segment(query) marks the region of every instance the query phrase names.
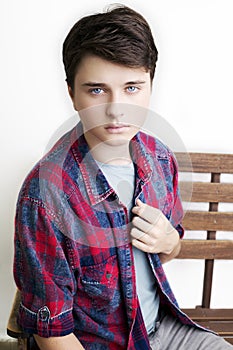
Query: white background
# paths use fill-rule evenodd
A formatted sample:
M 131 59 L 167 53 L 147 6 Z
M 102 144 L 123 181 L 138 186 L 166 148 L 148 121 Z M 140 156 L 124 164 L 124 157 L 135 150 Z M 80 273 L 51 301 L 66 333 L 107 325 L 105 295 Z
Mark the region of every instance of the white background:
M 61 55 L 62 44 L 69 29 L 81 16 L 100 11 L 111 2 L 86 0 L 82 2 L 77 0 L 0 0 L 0 37 L 1 59 L 0 70 L 1 102 L 1 171 L 0 192 L 1 196 L 0 213 L 1 245 L 0 259 L 1 287 L 0 310 L 0 332 L 4 333 L 9 311 L 15 288 L 12 275 L 13 247 L 13 223 L 16 199 L 23 180 L 36 161 L 43 155 L 54 132 L 75 113 L 67 93 Z M 232 0 L 143 0 L 128 0 L 123 3 L 144 14 L 151 26 L 159 52 L 159 58 L 152 96 L 151 108 L 164 118 L 173 126 L 182 139 L 188 151 L 201 151 L 233 153 L 232 134 L 233 98 L 233 47 L 232 43 L 233 25 L 232 17 L 233 9 Z M 199 274 L 201 274 L 200 263 L 175 261 L 166 266 L 170 281 L 181 306 L 187 307 L 200 304 Z M 233 293 L 232 282 L 232 265 L 228 262 L 219 262 L 217 266 L 214 282 L 214 291 L 212 306 L 223 307 L 233 306 L 232 297 Z

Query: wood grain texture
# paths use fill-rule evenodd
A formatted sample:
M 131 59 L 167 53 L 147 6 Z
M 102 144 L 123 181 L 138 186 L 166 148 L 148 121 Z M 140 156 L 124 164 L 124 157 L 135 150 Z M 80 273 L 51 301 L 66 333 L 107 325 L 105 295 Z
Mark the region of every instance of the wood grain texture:
M 233 240 L 217 240 L 217 231 L 233 232 L 233 181 L 230 183 L 221 183 L 221 174 L 233 174 L 233 154 L 195 153 L 188 154 L 182 153 L 176 154 L 180 172 L 190 172 L 203 174 L 210 173 L 209 182 L 203 182 L 197 181 L 192 183 L 181 181 L 180 186 L 181 197 L 183 201 L 191 202 L 195 202 L 195 210 L 191 209 L 186 212 L 182 223 L 185 230 L 206 232 L 206 239 L 196 240 L 183 239 L 181 243 L 181 251 L 177 258 L 182 259 L 197 259 L 204 260 L 204 272 L 203 285 L 201 306 L 195 308 L 182 310 L 192 319 L 201 325 L 214 331 L 224 338 L 228 343 L 233 344 L 233 308 L 223 309 L 211 309 L 210 307 L 212 288 L 212 283 L 214 272 L 214 264 L 217 259 L 229 260 L 233 260 Z M 228 211 L 219 210 L 219 203 L 228 203 Z M 207 203 L 208 208 L 207 211 L 203 211 L 201 203 Z M 231 283 L 230 277 L 228 282 Z
M 232 213 L 233 211 L 233 184 L 229 183 L 220 183 L 198 182 L 192 182 L 194 183 L 188 182 L 179 182 L 181 196 L 183 201 L 187 201 L 203 203 L 232 203 Z M 190 195 L 191 192 L 191 197 Z
M 177 258 L 182 259 L 208 259 L 210 260 L 215 259 L 219 259 L 226 260 L 233 259 L 233 240 L 190 240 L 186 239 L 181 242 L 181 250 Z
M 183 219 L 182 223 L 185 230 L 206 231 L 232 231 L 233 233 L 233 212 L 217 212 L 193 211 L 189 210 L 191 211 L 187 211 Z
M 186 154 L 188 153 L 177 152 L 175 154 L 179 167 L 179 171 L 184 172 L 212 173 L 224 173 L 233 174 L 233 154 L 206 153 L 192 153 Z

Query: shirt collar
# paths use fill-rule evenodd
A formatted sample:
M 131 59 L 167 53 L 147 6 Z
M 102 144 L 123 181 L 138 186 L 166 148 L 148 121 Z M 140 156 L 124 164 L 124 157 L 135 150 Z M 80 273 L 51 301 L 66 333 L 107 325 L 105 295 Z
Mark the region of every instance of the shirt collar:
M 92 205 L 95 205 L 104 200 L 111 195 L 114 191 L 110 186 L 107 181 L 104 175 L 100 169 L 92 156 L 88 145 L 85 138 L 81 122 L 75 127 L 75 142 L 72 142 L 72 151 L 77 162 L 86 188 L 87 194 Z M 130 150 L 133 161 L 135 165 L 136 182 L 148 182 L 151 177 L 152 173 L 152 155 L 145 145 L 142 140 L 142 135 L 147 135 L 140 132 L 134 136 L 130 142 Z

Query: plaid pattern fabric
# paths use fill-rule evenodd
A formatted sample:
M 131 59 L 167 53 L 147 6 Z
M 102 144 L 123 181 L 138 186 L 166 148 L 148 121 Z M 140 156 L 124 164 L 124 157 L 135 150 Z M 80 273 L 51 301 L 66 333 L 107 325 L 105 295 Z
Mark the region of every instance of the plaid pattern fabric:
M 25 180 L 18 198 L 15 222 L 15 244 L 14 275 L 16 283 L 22 294 L 22 302 L 20 308 L 18 322 L 26 332 L 37 334 L 43 337 L 60 336 L 74 332 L 83 345 L 85 349 L 149 349 L 149 343 L 136 292 L 136 284 L 131 243 L 130 239 L 131 217 L 126 208 L 121 204 L 91 155 L 80 123 L 74 129 L 65 134 L 32 170 Z M 140 132 L 129 143 L 136 174 L 134 199 L 139 198 L 144 202 L 162 210 L 182 237 L 183 231 L 180 222 L 183 214 L 178 188 L 177 165 L 173 154 L 159 140 Z M 157 254 L 148 254 L 148 258 L 158 284 L 161 303 L 183 323 L 194 325 L 180 310 L 168 282 Z

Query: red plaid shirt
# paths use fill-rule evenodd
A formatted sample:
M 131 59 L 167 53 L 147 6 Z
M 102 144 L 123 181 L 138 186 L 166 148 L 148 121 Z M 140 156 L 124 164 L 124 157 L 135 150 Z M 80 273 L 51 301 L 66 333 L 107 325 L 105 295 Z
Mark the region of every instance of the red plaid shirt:
M 16 216 L 14 274 L 16 283 L 22 294 L 22 301 L 19 313 L 19 323 L 26 332 L 44 337 L 61 336 L 74 332 L 85 349 L 149 349 L 149 343 L 137 296 L 134 265 L 129 233 L 131 217 L 110 186 L 91 155 L 80 124 L 62 137 L 53 148 L 33 169 L 25 180 L 18 198 Z M 178 190 L 177 164 L 173 155 L 161 142 L 143 133 L 139 132 L 131 141 L 130 146 L 132 158 L 135 165 L 135 188 L 134 199 L 139 198 L 144 202 L 161 210 L 182 236 L 184 231 L 180 225 L 182 217 L 182 208 Z M 168 282 L 159 258 L 157 254 L 148 254 L 149 261 L 158 285 L 161 306 L 167 309 L 184 323 L 194 325 L 180 310 Z

